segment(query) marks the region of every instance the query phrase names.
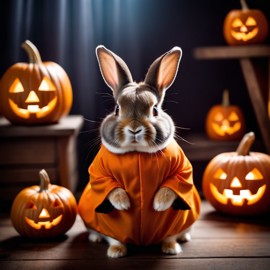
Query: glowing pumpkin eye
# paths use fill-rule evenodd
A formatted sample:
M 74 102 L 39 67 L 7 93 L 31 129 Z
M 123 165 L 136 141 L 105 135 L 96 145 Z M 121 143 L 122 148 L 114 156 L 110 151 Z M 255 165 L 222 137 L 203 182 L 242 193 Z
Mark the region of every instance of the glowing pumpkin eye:
M 38 89 L 40 91 L 50 91 L 54 90 L 55 92 L 56 88 L 54 84 L 48 77 L 44 77 Z
M 227 174 L 220 168 L 219 168 L 214 175 L 214 178 L 222 180 L 226 180 L 227 176 Z
M 232 27 L 241 27 L 243 24 L 241 20 L 237 18 L 238 19 L 235 19 L 232 23 Z
M 29 209 L 37 210 L 37 208 L 33 201 L 29 201 L 26 205 L 27 206 L 24 208 Z
M 12 84 L 9 90 L 10 93 L 17 93 L 24 92 L 24 88 L 23 88 L 22 84 L 18 78 L 16 78 Z
M 222 114 L 221 113 L 217 113 L 214 119 L 217 121 L 222 121 L 224 119 Z
M 238 115 L 234 112 L 233 112 L 229 115 L 229 119 L 228 117 L 229 121 L 238 121 L 239 119 Z
M 254 18 L 250 17 L 248 17 L 248 19 L 246 21 L 246 26 L 256 26 L 257 24 Z
M 263 178 L 262 174 L 260 173 L 258 169 L 255 168 L 247 174 L 245 178 L 247 180 L 262 180 Z

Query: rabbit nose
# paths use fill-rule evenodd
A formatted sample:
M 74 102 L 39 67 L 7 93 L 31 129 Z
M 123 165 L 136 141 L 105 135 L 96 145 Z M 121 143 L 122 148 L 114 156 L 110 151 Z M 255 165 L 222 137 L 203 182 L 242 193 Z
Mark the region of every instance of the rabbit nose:
M 136 131 L 129 129 L 128 128 L 128 132 L 129 132 L 133 135 L 135 135 L 141 132 L 143 130 L 141 128 L 139 129 L 134 130 Z

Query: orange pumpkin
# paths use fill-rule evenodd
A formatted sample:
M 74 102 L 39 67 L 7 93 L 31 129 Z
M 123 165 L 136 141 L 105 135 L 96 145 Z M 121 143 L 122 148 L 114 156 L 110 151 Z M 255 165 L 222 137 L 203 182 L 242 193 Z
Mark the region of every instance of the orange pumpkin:
M 226 141 L 232 140 L 236 140 L 241 139 L 245 132 L 245 122 L 243 113 L 239 107 L 235 105 L 231 105 L 229 101 L 229 93 L 226 89 L 223 93 L 223 97 L 221 105 L 216 105 L 211 108 L 208 113 L 206 119 L 206 134 L 210 139 Z
M 226 214 L 242 216 L 243 215 L 256 215 L 265 213 L 270 211 L 270 156 L 266 154 L 257 152 L 249 152 L 251 146 L 255 139 L 254 133 L 250 132 L 244 136 L 238 147 L 237 151 L 219 154 L 210 161 L 204 172 L 202 186 L 205 198 L 219 211 Z
M 22 46 L 28 54 L 30 63 L 16 63 L 7 70 L 3 76 L 0 85 L 0 109 L 2 114 L 11 122 L 15 124 L 20 124 L 31 125 L 52 123 L 56 122 L 62 117 L 68 114 L 71 108 L 73 99 L 70 81 L 65 71 L 57 64 L 53 62 L 42 62 L 40 55 L 36 47 L 29 41 L 25 41 Z
M 237 10 L 233 10 L 228 13 L 225 19 L 223 29 L 224 37 L 226 41 L 229 45 L 241 45 L 258 44 L 263 43 L 266 38 L 268 34 L 268 25 L 267 20 L 265 16 L 262 11 L 255 9 L 249 9 L 245 1 L 246 0 L 241 0 L 242 9 Z
M 55 185 L 51 185 L 49 177 L 45 170 L 40 170 L 40 186 L 34 186 L 23 189 L 16 197 L 12 205 L 11 212 L 11 218 L 13 225 L 20 235 L 32 238 L 48 238 L 61 235 L 68 231 L 72 226 L 74 224 L 77 213 L 77 205 L 76 200 L 71 192 L 67 189 L 63 187 Z

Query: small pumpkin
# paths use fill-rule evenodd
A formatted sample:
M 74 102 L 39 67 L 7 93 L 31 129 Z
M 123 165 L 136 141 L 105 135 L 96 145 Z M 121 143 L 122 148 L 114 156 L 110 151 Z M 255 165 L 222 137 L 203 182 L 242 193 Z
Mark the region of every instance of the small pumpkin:
M 71 83 L 68 76 L 61 66 L 53 62 L 42 62 L 40 55 L 34 44 L 27 40 L 22 45 L 28 55 L 30 63 L 16 63 L 7 70 L 3 76 L 0 85 L 0 109 L 2 114 L 11 122 L 15 124 L 33 125 L 40 124 L 45 124 L 57 122 L 60 118 L 68 114 L 71 108 L 73 99 Z
M 240 107 L 235 105 L 231 105 L 229 99 L 229 94 L 228 90 L 224 90 L 223 94 L 222 103 L 218 105 L 211 107 L 206 117 L 206 133 L 209 138 L 215 140 L 227 141 L 232 140 L 236 140 L 241 139 L 245 132 L 245 123 L 244 116 Z
M 207 200 L 220 212 L 232 215 L 244 216 L 259 215 L 270 211 L 270 156 L 266 154 L 257 152 L 250 152 L 250 148 L 255 139 L 255 134 L 251 132 L 245 135 L 241 141 L 236 152 L 221 153 L 211 160 L 204 171 L 202 185 L 204 195 Z
M 23 236 L 34 238 L 49 238 L 58 236 L 64 234 L 71 228 L 75 221 L 77 213 L 77 205 L 76 200 L 71 192 L 66 188 L 56 185 L 50 184 L 49 176 L 45 170 L 40 170 L 40 186 L 33 186 L 23 189 L 16 197 L 12 205 L 11 212 L 11 218 L 14 228 Z
M 229 12 L 226 17 L 224 21 L 223 30 L 224 37 L 226 41 L 229 45 L 243 45 L 256 44 L 260 44 L 264 42 L 268 34 L 268 25 L 267 20 L 265 16 L 262 11 L 255 9 L 249 9 L 247 5 L 245 0 L 240 0 L 241 2 L 242 9 L 236 9 Z

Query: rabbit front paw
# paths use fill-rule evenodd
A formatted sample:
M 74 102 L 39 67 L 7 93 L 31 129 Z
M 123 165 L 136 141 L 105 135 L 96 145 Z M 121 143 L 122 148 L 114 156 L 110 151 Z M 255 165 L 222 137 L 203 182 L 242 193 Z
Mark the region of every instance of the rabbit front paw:
M 128 196 L 125 190 L 121 188 L 115 188 L 109 193 L 108 198 L 108 199 L 114 207 L 115 208 L 118 210 L 126 210 L 130 208 L 130 201 Z
M 157 193 L 154 198 L 153 207 L 156 211 L 164 211 L 171 207 L 174 201 L 177 197 L 176 193 L 172 190 L 170 188 L 164 187 L 157 191 Z

